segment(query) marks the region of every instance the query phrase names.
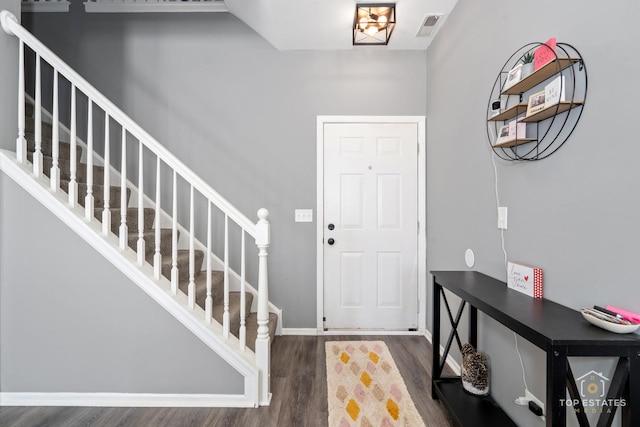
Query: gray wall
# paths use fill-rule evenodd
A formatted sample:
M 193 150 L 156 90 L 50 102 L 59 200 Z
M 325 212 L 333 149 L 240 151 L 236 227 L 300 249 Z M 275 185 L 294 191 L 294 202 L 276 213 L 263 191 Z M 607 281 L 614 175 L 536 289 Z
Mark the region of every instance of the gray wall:
M 532 2 L 460 0 L 428 52 L 427 200 L 428 208 L 428 266 L 429 270 L 466 269 L 463 252 L 469 247 L 476 252 L 476 270 L 506 281 L 497 219 L 492 154 L 486 135 L 486 109 L 489 95 L 497 74 L 511 54 L 529 42 L 543 42 L 552 36 L 576 47 L 585 59 L 589 75 L 589 92 L 583 115 L 573 135 L 561 149 L 545 160 L 529 163 L 497 162 L 500 204 L 509 208 L 508 230 L 504 234 L 509 259 L 539 266 L 544 269 L 544 297 L 576 309 L 595 304 L 617 306 L 640 312 L 640 293 L 635 272 L 640 254 L 640 230 L 637 225 L 640 214 L 640 169 L 636 164 L 640 149 L 636 135 L 638 86 L 633 78 L 640 70 L 636 53 L 640 30 L 636 22 L 640 12 L 640 3 L 616 1 L 607 13 L 596 5 L 575 0 L 561 2 L 546 0 Z M 484 319 L 479 346 L 490 353 L 493 368 L 492 393 L 520 425 L 543 425 L 524 409 L 511 403 L 524 389 L 512 333 L 490 320 Z M 544 397 L 545 354 L 520 337 L 529 388 L 539 397 Z M 591 368 L 610 373 L 610 360 L 575 360 L 574 373 L 577 377 Z
M 270 251 L 270 299 L 284 310 L 284 328 L 316 328 L 316 282 L 315 225 L 294 223 L 294 208 L 316 208 L 316 115 L 424 115 L 426 111 L 426 56 L 424 51 L 407 52 L 372 49 L 345 51 L 278 51 L 231 14 L 85 14 L 78 2 L 69 14 L 24 14 L 25 25 L 171 151 L 250 218 L 256 218 L 258 208 L 267 207 L 271 213 L 273 242 Z
M 0 173 L 0 374 L 0 389 L 4 392 L 114 392 L 137 393 L 206 393 L 239 394 L 244 392 L 243 378 L 188 330 L 78 236 L 7 176 Z
M 17 135 L 17 69 L 18 43 L 16 38 L 7 34 L 0 28 L 0 54 L 3 59 L 0 63 L 0 148 L 15 150 L 15 142 Z M 0 0 L 0 10 L 7 10 L 11 12 L 20 19 L 20 0 Z M 3 58 L 17 58 L 14 62 Z

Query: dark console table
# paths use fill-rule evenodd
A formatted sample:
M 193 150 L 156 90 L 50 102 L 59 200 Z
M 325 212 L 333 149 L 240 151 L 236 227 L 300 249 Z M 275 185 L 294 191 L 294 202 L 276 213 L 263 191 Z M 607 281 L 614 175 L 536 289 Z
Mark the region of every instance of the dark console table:
M 468 304 L 469 320 L 468 342 L 477 347 L 477 310 L 491 317 L 546 352 L 546 426 L 566 426 L 567 408 L 565 403 L 567 390 L 572 400 L 580 400 L 579 404 L 569 407 L 569 412 L 575 412 L 580 426 L 589 426 L 582 400 L 567 358 L 576 356 L 585 357 L 619 357 L 614 375 L 610 382 L 606 399 L 625 399 L 626 406 L 610 406 L 612 413 L 600 412 L 597 426 L 610 426 L 617 409 L 622 411 L 622 423 L 624 427 L 640 426 L 640 336 L 633 334 L 616 334 L 598 328 L 588 323 L 579 312 L 549 300 L 535 299 L 508 288 L 505 283 L 478 272 L 466 271 L 431 271 L 434 277 L 433 296 L 433 351 L 432 394 L 435 399 L 440 399 L 459 425 L 470 426 L 512 426 L 516 425 L 491 397 L 479 397 L 468 394 L 463 390 L 459 377 L 444 377 L 442 373 L 448 353 L 454 340 L 460 348 L 462 344 L 457 329 L 464 309 Z M 441 335 L 440 326 L 442 300 L 452 326 L 451 332 L 444 347 L 444 354 L 440 356 Z M 447 290 L 463 299 L 454 317 L 443 289 Z

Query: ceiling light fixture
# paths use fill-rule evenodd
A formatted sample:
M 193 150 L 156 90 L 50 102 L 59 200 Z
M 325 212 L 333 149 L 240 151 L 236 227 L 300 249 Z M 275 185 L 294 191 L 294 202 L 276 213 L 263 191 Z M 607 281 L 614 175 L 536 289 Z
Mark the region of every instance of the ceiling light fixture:
M 387 45 L 396 23 L 395 16 L 395 4 L 386 4 L 378 3 L 376 4 L 357 4 L 353 24 L 353 45 Z

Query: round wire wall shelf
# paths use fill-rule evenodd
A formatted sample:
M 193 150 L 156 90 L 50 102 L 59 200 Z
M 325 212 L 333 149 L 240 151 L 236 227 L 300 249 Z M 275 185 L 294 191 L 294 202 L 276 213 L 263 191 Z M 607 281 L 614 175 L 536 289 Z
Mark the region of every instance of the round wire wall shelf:
M 544 159 L 557 151 L 568 139 L 574 131 L 581 116 L 587 95 L 588 83 L 586 66 L 580 53 L 571 45 L 558 42 L 555 48 L 545 43 L 534 42 L 523 46 L 518 50 L 505 62 L 494 83 L 487 107 L 487 135 L 490 146 L 501 159 L 512 161 L 531 161 Z M 532 71 L 528 71 L 522 61 L 527 54 L 539 53 L 542 49 L 549 59 Z

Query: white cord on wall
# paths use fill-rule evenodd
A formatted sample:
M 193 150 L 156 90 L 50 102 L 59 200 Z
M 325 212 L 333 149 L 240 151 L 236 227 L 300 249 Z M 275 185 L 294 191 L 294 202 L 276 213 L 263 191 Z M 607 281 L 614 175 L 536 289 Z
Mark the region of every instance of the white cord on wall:
M 494 173 L 495 194 L 496 202 L 496 211 L 497 213 L 500 206 L 499 198 L 498 183 L 498 173 L 495 159 L 496 155 L 492 150 L 491 156 Z M 525 396 L 528 389 L 526 378 L 526 373 L 523 361 L 522 356 L 519 350 L 518 343 L 517 334 L 513 332 L 515 343 L 515 347 L 520 363 L 522 370 L 522 377 L 524 385 L 525 391 Z M 507 271 L 508 259 L 505 243 L 504 236 L 504 229 L 500 229 L 501 241 L 501 246 L 504 256 L 504 265 L 505 271 Z M 522 398 L 518 398 L 514 403 L 521 405 L 525 405 L 529 402 L 522 401 Z

